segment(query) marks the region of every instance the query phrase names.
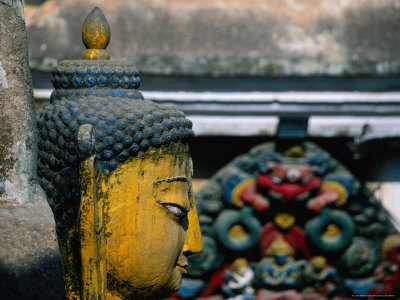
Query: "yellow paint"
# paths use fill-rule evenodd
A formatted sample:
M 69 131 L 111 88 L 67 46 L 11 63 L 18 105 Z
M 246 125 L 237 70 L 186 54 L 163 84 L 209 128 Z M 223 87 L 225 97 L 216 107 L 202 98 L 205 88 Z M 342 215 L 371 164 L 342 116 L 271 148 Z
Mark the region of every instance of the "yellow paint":
M 270 248 L 269 249 L 268 254 L 271 255 L 289 255 L 292 253 L 292 249 L 290 245 L 280 236 L 273 241 Z
M 94 157 L 82 162 L 80 175 L 81 193 L 81 200 L 79 218 L 79 232 L 81 252 L 81 262 L 82 266 L 81 275 L 81 289 L 82 299 L 91 299 L 93 296 L 97 299 L 101 299 L 105 294 L 106 273 L 105 264 L 101 259 L 100 253 L 104 236 L 103 232 L 97 230 L 95 225 L 99 220 L 99 210 L 102 210 L 99 197 L 95 202 L 94 185 Z
M 323 239 L 332 239 L 336 238 L 340 235 L 341 231 L 339 227 L 335 224 L 329 224 L 326 229 L 326 231 L 322 234 Z
M 305 156 L 304 155 L 304 149 L 300 146 L 293 146 L 287 150 L 285 154 L 286 156 L 296 158 Z
M 66 294 L 67 300 L 78 299 L 92 299 L 93 295 L 97 299 L 104 299 L 105 291 L 106 274 L 105 267 L 102 271 L 99 266 L 100 257 L 98 254 L 98 242 L 100 234 L 95 232 L 95 209 L 96 207 L 93 194 L 94 186 L 94 156 L 80 163 L 80 178 L 81 200 L 79 210 L 79 214 L 77 224 L 73 224 L 67 234 L 65 241 L 60 248 Z
M 392 235 L 388 235 L 390 236 L 386 237 L 383 243 L 381 253 L 382 260 L 385 260 L 387 257 L 387 253 L 390 248 L 395 244 L 400 245 L 400 235 L 398 234 L 394 234 Z
M 85 45 L 87 49 L 106 49 L 111 37 L 110 29 L 106 19 L 105 20 L 104 16 L 98 8 L 95 8 L 89 15 L 85 21 L 83 25 L 82 32 L 82 40 Z
M 67 233 L 66 240 L 60 247 L 61 264 L 62 264 L 64 283 L 67 300 L 80 300 L 80 283 L 79 274 L 76 270 L 76 266 L 80 263 L 76 259 L 74 249 L 77 245 L 76 241 L 77 237 L 77 233 L 74 225 Z
M 312 258 L 311 261 L 310 261 L 313 266 L 318 267 L 322 269 L 326 267 L 327 261 L 326 263 L 326 258 L 322 256 L 316 256 Z
M 102 171 L 94 156 L 81 163 L 80 172 L 81 197 L 80 210 L 77 225 L 71 227 L 61 248 L 62 262 L 67 299 L 105 299 L 112 300 L 132 297 L 139 299 L 160 299 L 171 294 L 179 289 L 182 277 L 186 273 L 187 255 L 202 251 L 201 234 L 191 186 L 191 161 L 187 146 L 177 143 L 156 150 L 152 149 L 126 162 L 111 173 Z
M 335 203 L 337 207 L 338 207 L 346 203 L 347 197 L 347 191 L 345 187 L 341 184 L 337 182 L 331 181 L 332 182 L 328 181 L 327 182 L 323 182 L 320 188 L 322 190 L 325 188 L 331 189 L 336 191 L 338 192 L 340 196 L 338 201 Z
M 244 267 L 248 267 L 249 265 L 248 261 L 244 258 L 238 257 L 240 258 L 236 258 L 232 264 L 231 268 L 233 271 L 238 270 Z
M 245 230 L 242 225 L 236 224 L 228 231 L 228 235 L 232 238 L 235 239 L 239 239 L 244 238 L 247 234 Z
M 274 223 L 281 229 L 285 230 L 291 228 L 294 224 L 296 219 L 295 218 L 295 217 L 289 214 L 285 213 L 279 213 L 275 216 L 274 221 Z
M 97 282 L 98 274 L 96 264 L 96 254 L 94 224 L 93 184 L 93 178 L 94 174 L 93 167 L 94 158 L 91 158 L 83 162 L 81 166 L 80 182 L 81 188 L 81 199 L 79 215 L 79 227 L 81 251 L 82 273 L 82 287 L 83 299 L 88 299 L 90 294 L 96 295 L 98 298 L 98 284 L 92 284 L 92 282 Z
M 156 150 L 151 150 L 140 156 L 125 163 L 107 178 L 103 178 L 103 185 L 102 192 L 107 195 L 105 207 L 107 207 L 105 218 L 106 246 L 105 244 L 108 277 L 107 286 L 108 292 L 115 296 L 134 297 L 141 299 L 149 297 L 160 299 L 179 289 L 183 273 L 187 264 L 186 254 L 196 253 L 202 251 L 201 235 L 197 215 L 191 190 L 191 159 L 185 147 L 176 145 Z M 180 219 L 174 214 L 181 209 L 188 211 L 187 217 Z
M 189 154 L 187 155 L 189 156 L 184 159 L 188 160 L 189 168 L 188 178 L 191 179 L 188 181 L 189 191 L 188 195 L 191 207 L 191 208 L 188 214 L 189 225 L 186 234 L 186 240 L 183 248 L 183 252 L 189 254 L 202 252 L 203 248 L 202 241 L 202 237 L 199 223 L 197 209 L 194 200 L 194 195 L 192 181 L 192 169 L 193 171 L 192 161 Z
M 83 54 L 82 57 L 82 59 L 89 60 L 95 60 L 110 59 L 110 55 L 109 55 L 108 51 L 107 51 L 103 49 L 86 49 Z
M 238 184 L 235 188 L 232 193 L 232 204 L 235 206 L 240 208 L 244 206 L 244 202 L 241 200 L 240 196 L 244 189 L 250 186 L 255 185 L 255 179 L 246 179 Z
M 82 40 L 84 44 L 87 49 L 84 53 L 82 57 L 84 59 L 96 60 L 101 59 L 110 59 L 109 53 L 105 50 L 110 40 L 111 36 L 110 28 L 108 23 L 100 9 L 96 8 L 88 15 L 83 25 L 82 32 Z

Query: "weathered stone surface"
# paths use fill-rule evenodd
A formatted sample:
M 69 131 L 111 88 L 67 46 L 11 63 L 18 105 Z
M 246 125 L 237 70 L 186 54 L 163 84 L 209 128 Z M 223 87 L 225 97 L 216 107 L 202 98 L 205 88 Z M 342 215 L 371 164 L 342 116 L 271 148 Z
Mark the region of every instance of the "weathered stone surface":
M 62 299 L 64 294 L 59 256 L 52 213 L 47 203 L 43 192 L 36 180 L 37 147 L 36 126 L 31 81 L 28 62 L 28 48 L 21 0 L 0 0 L 0 299 Z
M 224 0 L 216 1 L 153 0 L 77 1 L 49 0 L 27 19 L 32 68 L 46 70 L 60 59 L 80 57 L 84 49 L 79 38 L 83 19 L 94 6 L 99 6 L 105 14 L 112 29 L 112 39 L 108 49 L 113 59 L 125 57 L 133 61 L 141 72 L 160 74 L 217 75 L 299 75 L 398 74 L 400 69 L 399 49 L 400 37 L 396 32 L 400 25 L 400 0 L 362 0 L 358 1 L 344 0 L 335 1 L 325 0 L 296 1 L 286 0 L 259 1 Z
M 5 3 L 11 3 L 0 1 L 0 142 L 0 200 L 24 203 L 35 201 L 38 187 L 36 180 L 36 158 L 37 152 L 36 139 L 36 123 L 34 115 L 34 107 L 30 73 L 28 63 L 28 47 L 24 21 L 19 14 L 17 9 Z M 19 1 L 12 1 L 18 7 Z
M 48 205 L 43 199 L 34 203 L 14 205 L 9 202 L 0 202 L 0 239 L 1 243 L 0 252 L 0 299 L 65 299 L 60 260 L 56 238 L 53 215 Z
M 18 16 L 23 17 L 24 13 L 24 9 L 22 0 L 1 0 L 0 2 L 1 2 L 15 9 L 18 15 Z

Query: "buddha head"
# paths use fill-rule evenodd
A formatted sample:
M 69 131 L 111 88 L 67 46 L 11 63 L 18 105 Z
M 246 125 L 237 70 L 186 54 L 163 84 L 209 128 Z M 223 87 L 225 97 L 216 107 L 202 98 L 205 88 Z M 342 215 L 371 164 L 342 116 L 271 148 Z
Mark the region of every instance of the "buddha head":
M 202 251 L 201 235 L 191 188 L 192 166 L 187 140 L 192 136 L 191 123 L 180 111 L 145 100 L 137 89 L 140 81 L 136 71 L 122 63 L 104 60 L 105 50 L 87 49 L 83 57 L 100 60 L 63 61 L 54 71 L 52 80 L 56 89 L 51 96 L 51 103 L 38 110 L 39 144 L 38 175 L 54 214 L 61 256 L 67 299 L 93 298 L 100 299 L 160 299 L 178 291 L 183 276 L 186 272 L 187 256 Z M 88 18 L 92 27 L 97 35 L 96 24 L 104 22 L 102 13 L 96 8 Z
M 107 271 L 107 288 L 112 294 L 136 297 L 141 299 L 147 297 L 159 299 L 179 290 L 182 278 L 186 274 L 187 260 L 187 255 L 201 251 L 200 232 L 197 215 L 190 188 L 191 172 L 191 161 L 187 150 L 187 146 L 181 143 L 173 143 L 168 145 L 147 150 L 123 164 L 108 177 L 106 183 L 108 187 L 103 190 L 108 194 L 106 202 L 108 220 L 105 224 Z

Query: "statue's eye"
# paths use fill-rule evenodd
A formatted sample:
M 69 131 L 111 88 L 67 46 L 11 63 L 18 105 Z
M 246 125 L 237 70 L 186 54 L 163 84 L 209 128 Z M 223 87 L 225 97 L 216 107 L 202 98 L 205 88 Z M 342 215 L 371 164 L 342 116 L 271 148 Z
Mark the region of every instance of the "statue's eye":
M 188 214 L 188 210 L 177 204 L 173 203 L 166 203 L 159 201 L 157 202 L 162 205 L 165 209 L 175 217 L 181 222 L 182 221 L 186 218 Z

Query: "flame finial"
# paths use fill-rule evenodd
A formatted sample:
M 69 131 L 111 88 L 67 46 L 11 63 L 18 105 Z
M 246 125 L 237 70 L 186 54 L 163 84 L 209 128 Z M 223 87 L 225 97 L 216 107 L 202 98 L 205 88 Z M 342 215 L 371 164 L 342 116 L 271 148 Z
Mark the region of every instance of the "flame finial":
M 104 15 L 101 10 L 96 6 L 90 13 L 87 17 L 83 25 L 82 32 L 82 40 L 87 49 L 84 52 L 81 59 L 92 60 L 110 59 L 110 56 L 107 50 L 105 50 L 109 43 L 111 37 L 110 28 L 108 23 Z

